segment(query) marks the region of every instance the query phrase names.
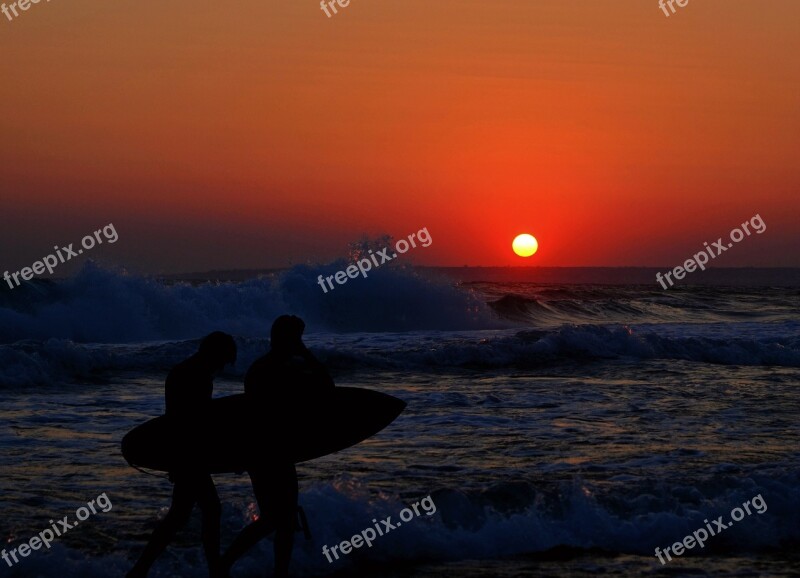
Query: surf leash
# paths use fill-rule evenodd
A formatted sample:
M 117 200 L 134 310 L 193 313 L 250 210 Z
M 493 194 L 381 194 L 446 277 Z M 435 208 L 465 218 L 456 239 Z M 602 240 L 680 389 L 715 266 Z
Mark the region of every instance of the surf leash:
M 169 474 L 164 475 L 160 474 L 153 473 L 142 468 L 136 465 L 129 462 L 130 466 L 143 473 L 151 476 L 166 479 L 171 481 Z

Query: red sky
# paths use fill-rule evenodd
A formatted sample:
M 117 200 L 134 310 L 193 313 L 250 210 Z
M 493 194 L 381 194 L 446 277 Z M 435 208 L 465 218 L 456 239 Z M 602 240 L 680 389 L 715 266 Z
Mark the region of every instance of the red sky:
M 426 265 L 674 266 L 759 212 L 768 228 L 722 256 L 716 266 L 800 266 L 800 33 L 800 1 L 694 0 L 667 18 L 654 0 L 435 0 L 356 0 L 329 19 L 314 0 L 169 1 L 154 4 L 55 0 L 36 4 L 12 22 L 0 15 L 0 201 L 0 270 L 16 270 L 112 221 L 121 239 L 96 254 L 111 262 L 148 272 L 174 272 L 326 261 L 346 254 L 347 243 L 365 233 L 403 236 L 427 226 L 434 244 L 403 257 Z M 541 251 L 527 261 L 512 255 L 510 242 L 521 231 L 538 237 Z

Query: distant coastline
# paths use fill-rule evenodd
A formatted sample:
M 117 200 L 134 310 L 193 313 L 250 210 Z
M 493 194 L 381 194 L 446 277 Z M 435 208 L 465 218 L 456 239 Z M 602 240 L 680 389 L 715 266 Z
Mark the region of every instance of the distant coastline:
M 445 275 L 461 283 L 491 282 L 561 284 L 638 285 L 651 285 L 658 287 L 655 280 L 656 272 L 662 271 L 667 267 L 487 267 L 481 266 L 439 267 L 421 266 L 415 268 L 419 271 Z M 688 282 L 682 283 L 674 288 L 693 286 L 734 286 L 751 287 L 755 286 L 800 287 L 800 268 L 780 268 L 738 267 L 732 268 L 712 267 L 695 276 Z M 262 269 L 218 270 L 199 272 L 159 275 L 154 276 L 164 281 L 215 282 L 239 282 L 264 276 L 273 276 L 289 268 L 266 268 Z

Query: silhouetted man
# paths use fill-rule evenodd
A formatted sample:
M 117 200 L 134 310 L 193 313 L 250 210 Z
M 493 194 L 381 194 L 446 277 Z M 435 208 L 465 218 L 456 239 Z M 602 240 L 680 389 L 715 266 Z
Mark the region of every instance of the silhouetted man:
M 305 325 L 301 318 L 285 315 L 274 321 L 271 331 L 271 350 L 252 364 L 245 377 L 245 393 L 252 402 L 248 404 L 253 414 L 253 419 L 275 432 L 279 431 L 287 437 L 292 433 L 282 425 L 294 418 L 302 418 L 302 408 L 334 388 L 334 382 L 324 367 L 311 353 L 301 341 Z M 261 516 L 241 532 L 223 558 L 222 567 L 226 572 L 247 550 L 274 530 L 275 576 L 286 577 L 288 573 L 296 526 L 298 505 L 298 482 L 293 458 L 281 447 L 275 449 L 266 460 L 254 456 L 248 469 Z M 273 424 L 281 424 L 280 429 Z
M 198 352 L 174 367 L 168 374 L 165 389 L 166 415 L 170 420 L 179 454 L 188 458 L 170 473 L 170 480 L 174 483 L 172 502 L 169 512 L 154 531 L 143 553 L 127 577 L 132 578 L 146 577 L 153 563 L 174 538 L 178 530 L 187 524 L 195 504 L 199 505 L 202 513 L 202 539 L 211 578 L 227 576 L 220 572 L 220 521 L 221 511 L 219 498 L 210 474 L 194 461 L 202 454 L 200 443 L 201 435 L 208 425 L 208 409 L 212 396 L 214 376 L 229 363 L 236 363 L 236 344 L 231 336 L 221 332 L 213 332 L 202 340 Z

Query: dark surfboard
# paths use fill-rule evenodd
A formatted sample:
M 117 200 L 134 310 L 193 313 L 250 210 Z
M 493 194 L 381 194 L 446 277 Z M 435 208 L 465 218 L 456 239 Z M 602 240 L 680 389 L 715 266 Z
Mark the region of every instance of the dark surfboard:
M 172 421 L 165 416 L 152 419 L 130 431 L 122 440 L 122 453 L 129 464 L 139 467 L 167 471 L 188 467 L 211 473 L 241 472 L 258 463 L 268 464 L 277 459 L 298 463 L 321 457 L 350 447 L 376 434 L 395 420 L 406 406 L 405 402 L 384 393 L 360 388 L 337 387 L 311 404 L 305 399 L 302 409 L 296 412 L 282 412 L 274 418 L 256 413 L 244 394 L 218 398 L 211 401 L 208 415 L 202 419 L 202 427 L 177 431 Z

